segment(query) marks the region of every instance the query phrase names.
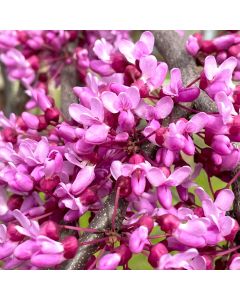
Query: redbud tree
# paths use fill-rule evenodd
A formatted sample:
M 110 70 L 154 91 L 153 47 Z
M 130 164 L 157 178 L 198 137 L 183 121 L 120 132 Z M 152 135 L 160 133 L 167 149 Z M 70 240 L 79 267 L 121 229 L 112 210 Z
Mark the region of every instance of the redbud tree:
M 212 39 L 206 40 L 203 30 L 190 35 L 182 31 L 72 31 L 68 30 L 24 31 L 0 31 L 0 52 L 2 87 L 0 98 L 0 207 L 0 265 L 2 269 L 69 269 L 102 270 L 145 268 L 165 270 L 172 269 L 208 270 L 213 269 L 240 269 L 240 238 L 239 234 L 240 208 L 240 153 L 238 146 L 240 139 L 240 34 L 237 30 L 216 32 Z

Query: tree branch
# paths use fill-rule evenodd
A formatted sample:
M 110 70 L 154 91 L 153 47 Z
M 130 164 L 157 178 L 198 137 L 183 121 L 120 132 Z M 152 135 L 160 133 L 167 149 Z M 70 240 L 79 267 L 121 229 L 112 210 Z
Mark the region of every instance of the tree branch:
M 70 65 L 65 65 L 63 69 L 61 75 L 61 109 L 64 116 L 66 120 L 70 120 L 71 119 L 68 111 L 70 103 L 77 103 L 78 101 L 76 97 L 73 92 L 73 87 L 77 86 L 78 82 L 76 69 L 74 65 L 72 64 Z
M 112 218 L 114 211 L 115 192 L 113 192 L 105 202 L 103 208 L 99 211 L 90 224 L 89 227 L 94 229 L 103 231 L 111 229 Z M 64 269 L 69 270 L 79 270 L 84 269 L 87 262 L 92 255 L 98 251 L 100 243 L 93 243 L 95 244 L 84 245 L 79 247 L 78 251 L 75 257 L 64 266 Z M 120 230 L 123 220 L 125 216 L 128 203 L 122 198 L 119 199 L 119 204 L 116 216 L 115 222 L 115 226 L 116 232 Z M 79 241 L 82 243 L 104 238 L 104 233 L 93 233 L 85 232 L 81 237 Z
M 21 84 L 20 83 L 17 89 L 17 83 L 9 80 L 6 73 L 5 67 L 2 63 L 1 65 L 1 72 L 3 83 L 3 89 L 1 97 L 1 101 L 0 106 L 6 116 L 9 116 L 11 112 L 12 113 L 20 114 L 23 112 L 25 104 L 27 100 L 27 96 L 25 92 L 25 90 Z

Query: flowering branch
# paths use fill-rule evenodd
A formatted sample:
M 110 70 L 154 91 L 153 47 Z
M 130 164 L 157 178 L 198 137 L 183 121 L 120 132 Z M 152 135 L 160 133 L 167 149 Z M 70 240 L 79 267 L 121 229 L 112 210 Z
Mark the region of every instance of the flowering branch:
M 187 84 L 195 79 L 199 77 L 199 71 L 194 59 L 186 52 L 185 44 L 185 40 L 175 31 L 167 30 L 163 30 L 159 31 L 155 31 L 155 44 L 157 48 L 160 53 L 164 58 L 170 68 L 177 67 L 181 69 L 183 82 Z M 195 109 L 206 112 L 216 112 L 217 110 L 215 102 L 203 91 L 201 91 L 200 96 L 194 101 L 187 104 L 189 108 L 193 107 Z M 236 218 L 240 223 L 240 179 L 238 179 L 233 182 L 232 186 L 235 198 L 233 209 Z M 189 111 L 182 108 L 177 105 L 173 112 L 174 117 L 172 118 L 177 119 L 189 115 Z M 233 176 L 239 171 L 239 166 L 232 172 Z
M 186 85 L 192 82 L 199 77 L 199 71 L 193 58 L 186 52 L 185 45 L 185 41 L 176 31 L 166 30 L 159 31 L 155 31 L 155 43 L 156 47 L 170 68 L 177 68 L 181 69 L 183 82 Z M 199 111 L 208 112 L 216 112 L 217 110 L 215 103 L 210 98 L 205 92 L 201 91 L 199 97 L 195 101 L 185 104 L 185 106 L 194 108 Z M 189 115 L 189 111 L 177 106 L 176 107 L 173 112 L 173 119 L 178 119 Z

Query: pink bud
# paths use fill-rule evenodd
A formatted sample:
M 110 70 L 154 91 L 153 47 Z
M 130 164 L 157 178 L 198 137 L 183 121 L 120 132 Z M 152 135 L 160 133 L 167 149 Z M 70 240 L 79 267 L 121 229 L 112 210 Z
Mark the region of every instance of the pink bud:
M 180 223 L 179 219 L 175 216 L 170 214 L 167 214 L 159 216 L 156 219 L 157 222 L 161 228 L 161 229 L 167 233 L 171 233 L 170 234 L 178 227 Z
M 112 67 L 115 71 L 115 72 L 119 73 L 123 73 L 125 69 L 128 64 L 128 62 L 124 56 L 119 52 L 114 53 L 111 57 L 112 63 Z
M 50 220 L 49 221 L 45 221 L 41 226 L 41 231 L 40 229 L 41 234 L 46 236 L 54 240 L 59 240 L 59 229 L 58 224 Z
M 124 265 L 131 259 L 132 255 L 131 251 L 130 251 L 129 247 L 124 244 L 121 244 L 117 249 L 116 247 L 115 251 L 121 258 L 120 263 L 119 261 L 119 265 Z
M 145 160 L 143 156 L 139 154 L 136 154 L 132 155 L 129 159 L 129 163 L 134 164 L 138 164 L 144 162 L 145 162 Z
M 80 200 L 83 205 L 87 206 L 92 204 L 96 202 L 97 201 L 97 197 L 95 192 L 92 189 L 88 188 L 82 192 L 80 196 Z
M 137 68 L 136 66 L 132 65 L 128 65 L 125 70 L 124 75 L 124 84 L 128 86 L 130 86 L 133 82 L 141 77 L 141 73 Z
M 25 123 L 29 128 L 34 129 L 38 129 L 39 123 L 39 118 L 37 116 L 27 112 L 23 112 L 22 114 L 22 118 Z
M 227 35 L 224 35 L 217 37 L 213 40 L 213 43 L 218 51 L 221 50 L 226 50 L 233 44 L 234 44 L 235 39 L 235 35 L 231 34 Z
M 48 125 L 47 123 L 44 115 L 40 115 L 38 116 L 39 124 L 37 130 L 38 128 L 38 132 L 39 131 L 46 129 Z
M 202 208 L 203 207 L 197 207 L 193 209 L 194 214 L 198 216 L 199 217 L 204 217 L 204 212 Z
M 82 192 L 91 184 L 95 177 L 94 166 L 85 166 L 84 168 L 79 171 L 73 183 L 71 188 L 72 192 L 74 195 L 78 195 Z
M 157 143 L 157 144 L 161 146 L 164 142 L 165 139 L 164 134 L 166 133 L 167 129 L 168 128 L 162 127 L 160 128 L 156 131 L 156 135 L 155 139 Z
M 18 117 L 17 118 L 17 122 L 16 123 L 18 127 L 22 130 L 26 131 L 28 128 L 27 124 L 26 124 L 21 116 L 20 116 Z
M 14 194 L 10 196 L 8 201 L 7 204 L 9 209 L 12 210 L 16 209 L 20 209 L 24 199 L 23 198 L 22 196 L 15 194 Z
M 24 239 L 24 235 L 23 235 L 17 231 L 16 226 L 15 224 L 11 223 L 9 223 L 7 228 L 7 232 L 10 240 L 16 242 L 22 241 Z
M 120 187 L 120 195 L 124 197 L 125 197 L 131 194 L 132 190 L 131 185 L 131 178 L 129 177 L 122 176 L 118 177 L 118 178 L 116 182 L 116 187 Z
M 216 60 L 218 64 L 222 64 L 224 60 L 226 60 L 228 56 L 226 51 L 222 51 L 218 53 L 216 57 Z
M 109 87 L 110 91 L 111 91 L 117 94 L 117 95 L 121 92 L 126 92 L 128 88 L 127 86 L 126 88 L 126 86 L 119 83 L 111 83 Z
M 141 217 L 138 222 L 139 226 L 144 226 L 148 229 L 148 233 L 150 233 L 152 230 L 154 226 L 154 222 L 152 217 L 145 215 Z
M 146 84 L 143 80 L 139 79 L 133 83 L 132 86 L 136 86 L 139 90 L 140 94 L 140 98 L 141 97 L 143 98 L 148 97 L 150 90 L 147 84 L 147 82 Z
M 53 191 L 56 187 L 59 184 L 60 180 L 58 176 L 52 176 L 54 177 L 46 178 L 47 177 L 42 178 L 39 184 L 40 185 L 40 189 L 44 192 L 49 193 Z
M 167 254 L 168 252 L 167 248 L 161 243 L 159 243 L 151 247 L 149 256 L 148 257 L 148 262 L 155 268 L 159 267 L 158 266 L 160 257 L 164 254 Z
M 230 126 L 229 131 L 230 134 L 233 135 L 239 135 L 240 129 L 240 115 L 235 116 L 233 117 L 233 121 Z
M 67 236 L 62 242 L 64 249 L 64 256 L 66 259 L 70 259 L 74 257 L 76 254 L 78 247 L 78 241 L 76 237 L 72 236 Z
M 240 42 L 239 44 L 231 46 L 228 50 L 229 55 L 234 56 L 238 58 L 240 58 Z
M 6 142 L 10 142 L 14 144 L 17 142 L 17 134 L 16 130 L 10 127 L 5 127 L 7 128 L 4 128 L 1 132 L 3 138 Z
M 200 46 L 199 48 L 198 39 L 194 36 L 190 35 L 186 43 L 186 48 L 189 54 L 192 54 L 190 55 L 195 56 L 199 50 Z
M 38 70 L 40 65 L 39 60 L 39 59 L 36 55 L 32 55 L 32 56 L 28 58 L 28 61 L 33 69 L 36 71 Z
M 53 108 L 47 108 L 45 112 L 45 118 L 48 123 L 52 121 L 57 122 L 58 122 L 59 118 L 59 110 L 55 107 L 51 107 Z
M 216 51 L 216 47 L 212 41 L 210 40 L 204 40 L 206 41 L 202 41 L 201 46 L 201 50 L 206 53 L 208 54 L 212 53 Z
M 132 253 L 138 253 L 142 252 L 143 248 L 144 248 L 145 244 L 149 244 L 148 239 L 147 241 L 148 235 L 148 228 L 144 226 L 140 226 L 140 227 L 134 230 L 130 236 L 129 241 L 129 247 Z

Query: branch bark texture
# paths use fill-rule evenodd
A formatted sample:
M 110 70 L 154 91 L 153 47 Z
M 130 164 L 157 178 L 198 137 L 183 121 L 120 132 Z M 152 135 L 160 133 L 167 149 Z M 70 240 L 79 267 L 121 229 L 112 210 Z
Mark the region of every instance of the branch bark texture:
M 90 224 L 89 228 L 91 228 L 103 231 L 111 229 L 112 220 L 114 209 L 115 191 L 106 200 L 102 209 L 99 211 Z M 87 262 L 92 255 L 98 251 L 100 243 L 91 244 L 80 246 L 76 255 L 65 267 L 66 270 L 79 270 L 84 269 Z M 116 216 L 115 223 L 115 230 L 118 231 L 121 227 L 126 211 L 128 203 L 122 198 L 119 199 L 119 204 Z M 84 243 L 99 239 L 101 239 L 105 236 L 104 233 L 93 233 L 85 232 L 81 237 L 79 241 L 80 243 Z

